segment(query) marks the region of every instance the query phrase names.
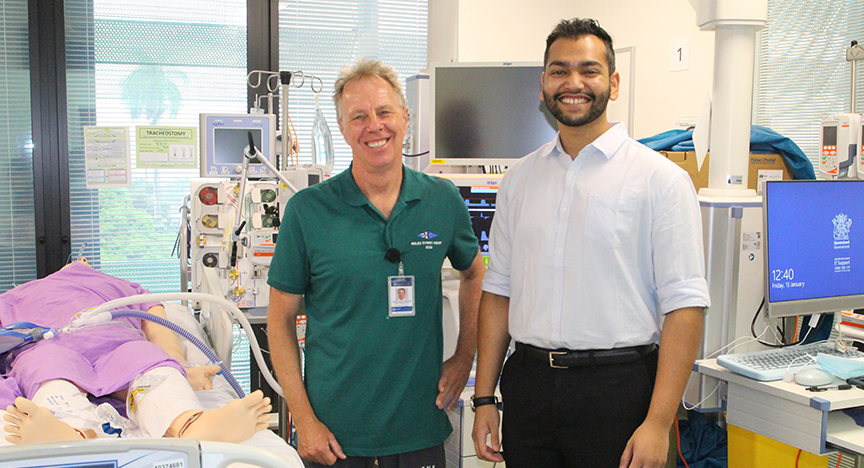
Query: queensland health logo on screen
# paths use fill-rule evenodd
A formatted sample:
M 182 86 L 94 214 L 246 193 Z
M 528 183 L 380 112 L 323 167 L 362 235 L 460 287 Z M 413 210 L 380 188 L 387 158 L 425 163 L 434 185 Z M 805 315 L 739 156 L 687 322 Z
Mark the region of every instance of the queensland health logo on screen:
M 839 213 L 833 219 L 833 236 L 834 240 L 833 245 L 835 250 L 841 251 L 850 249 L 851 245 L 850 240 L 850 233 L 853 220 L 843 213 Z M 844 273 L 851 272 L 852 265 L 851 262 L 851 256 L 840 256 L 834 258 L 834 273 Z
M 864 236 L 864 210 L 848 206 L 843 211 L 825 210 L 821 213 L 812 212 L 798 219 L 790 218 L 783 230 L 783 237 L 792 242 L 782 242 L 769 255 L 777 254 L 771 263 L 770 280 L 772 300 L 795 300 L 864 294 Z

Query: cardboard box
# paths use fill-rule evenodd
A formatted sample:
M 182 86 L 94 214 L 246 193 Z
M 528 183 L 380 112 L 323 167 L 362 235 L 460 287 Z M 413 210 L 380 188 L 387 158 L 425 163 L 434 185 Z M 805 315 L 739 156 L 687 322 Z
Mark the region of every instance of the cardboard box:
M 761 195 L 761 180 L 788 180 L 792 178 L 783 158 L 778 154 L 750 153 L 748 168 L 748 188 L 756 191 Z M 697 170 L 696 153 L 691 151 L 685 152 L 661 151 L 659 152 L 683 168 L 690 176 L 696 190 L 707 187 L 709 179 L 709 166 L 710 152 L 705 158 L 701 170 Z

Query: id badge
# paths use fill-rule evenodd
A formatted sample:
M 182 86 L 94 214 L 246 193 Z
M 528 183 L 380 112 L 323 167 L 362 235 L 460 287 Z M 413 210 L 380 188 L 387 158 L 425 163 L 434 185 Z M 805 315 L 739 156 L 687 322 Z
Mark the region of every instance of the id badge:
M 406 317 L 415 315 L 414 292 L 414 276 L 392 276 L 388 278 L 389 312 L 389 317 Z

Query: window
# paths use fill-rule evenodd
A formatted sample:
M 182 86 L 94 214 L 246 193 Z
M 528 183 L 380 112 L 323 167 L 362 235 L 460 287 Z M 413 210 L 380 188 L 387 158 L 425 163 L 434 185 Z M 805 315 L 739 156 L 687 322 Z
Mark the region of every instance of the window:
M 807 154 L 818 174 L 818 150 L 820 119 L 826 115 L 850 112 L 851 64 L 845 60 L 845 51 L 853 39 L 864 40 L 864 1 L 856 0 L 830 4 L 820 0 L 799 0 L 793 1 L 769 0 L 768 24 L 761 34 L 758 79 L 756 88 L 755 123 L 768 127 L 792 139 Z M 864 64 L 859 64 L 856 111 L 860 112 L 864 105 L 864 90 L 860 84 L 864 69 Z
M 109 0 L 66 0 L 68 122 L 72 251 L 86 244 L 83 252 L 102 272 L 138 282 L 153 292 L 180 291 L 180 264 L 172 252 L 180 221 L 179 209 L 190 190 L 189 180 L 198 176 L 198 170 L 139 169 L 132 165 L 132 188 L 88 189 L 85 182 L 83 126 L 127 126 L 132 135 L 131 152 L 135 154 L 134 127 L 148 125 L 198 127 L 198 114 L 203 112 L 246 113 L 246 0 L 211 0 L 204 8 L 198 0 L 145 1 Z
M 33 193 L 33 160 L 30 103 L 30 73 L 27 0 L 4 0 L 0 9 L 0 38 L 2 42 L 3 53 L 0 57 L 0 220 L 0 255 L 4 260 L 4 267 L 0 272 L 0 294 L 15 286 L 36 278 L 36 260 Z

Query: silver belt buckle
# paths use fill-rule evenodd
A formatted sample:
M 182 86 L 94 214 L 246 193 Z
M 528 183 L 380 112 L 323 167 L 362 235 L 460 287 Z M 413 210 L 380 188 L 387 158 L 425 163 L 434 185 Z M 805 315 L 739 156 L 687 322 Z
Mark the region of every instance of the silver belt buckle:
M 562 352 L 550 351 L 549 354 L 549 363 L 551 368 L 563 369 L 567 369 L 569 367 L 565 366 L 559 366 L 555 365 L 553 359 L 553 355 L 563 355 L 567 354 L 566 352 Z

